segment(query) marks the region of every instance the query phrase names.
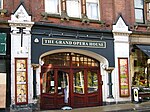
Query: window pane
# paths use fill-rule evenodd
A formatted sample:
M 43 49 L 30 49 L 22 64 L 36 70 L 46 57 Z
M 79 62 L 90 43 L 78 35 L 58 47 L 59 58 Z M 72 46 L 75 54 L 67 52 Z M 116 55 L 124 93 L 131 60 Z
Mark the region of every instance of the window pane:
M 150 20 L 150 3 L 147 3 L 147 20 Z
M 59 13 L 59 0 L 45 0 L 45 12 L 54 13 Z
M 98 89 L 98 80 L 97 73 L 96 73 L 89 71 L 88 72 L 88 93 L 96 92 Z
M 6 33 L 0 33 L 0 54 L 6 54 Z
M 144 23 L 142 22 L 144 22 L 143 17 L 143 10 L 139 9 L 135 9 L 135 18 L 136 22 Z
M 0 0 L 0 10 L 2 7 L 2 0 Z
M 77 93 L 84 94 L 84 72 L 83 71 L 79 71 L 81 72 L 74 73 L 73 84 L 74 84 L 73 88 L 74 86 L 74 92 Z
M 143 8 L 143 0 L 134 0 L 134 4 L 135 8 Z
M 68 16 L 73 17 L 80 17 L 80 4 L 79 0 L 68 0 L 66 1 L 67 7 L 67 12 Z
M 0 60 L 0 73 L 6 73 L 6 61 L 4 60 Z
M 43 82 L 42 93 L 54 93 L 55 92 L 55 88 L 54 77 L 54 71 L 50 71 L 48 72 L 43 74 L 43 78 L 42 76 Z
M 98 19 L 98 3 L 87 2 L 86 5 L 87 15 L 89 19 Z

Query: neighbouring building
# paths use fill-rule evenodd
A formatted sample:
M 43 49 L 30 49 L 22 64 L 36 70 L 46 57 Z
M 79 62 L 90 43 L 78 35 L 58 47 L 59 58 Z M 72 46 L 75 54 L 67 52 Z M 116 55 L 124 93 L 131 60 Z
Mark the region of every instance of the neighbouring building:
M 149 0 L 124 0 L 120 1 L 114 0 L 38 0 L 8 0 L 10 1 L 1 0 L 0 35 L 0 62 L 0 85 L 3 89 L 5 94 L 0 95 L 3 99 L 1 108 L 5 108 L 9 107 L 14 110 L 22 108 L 35 109 L 59 109 L 65 106 L 69 106 L 73 108 L 98 106 L 110 104 L 135 101 L 144 100 L 148 100 L 150 96 L 149 82 L 150 64 L 149 58 L 150 54 L 149 40 L 150 36 L 149 25 Z M 133 95 L 137 92 L 139 97 Z

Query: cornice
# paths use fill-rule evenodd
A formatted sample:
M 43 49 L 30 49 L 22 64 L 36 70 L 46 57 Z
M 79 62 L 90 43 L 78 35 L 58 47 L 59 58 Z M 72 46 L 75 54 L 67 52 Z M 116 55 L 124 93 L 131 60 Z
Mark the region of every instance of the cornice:
M 128 36 L 132 33 L 130 32 L 126 33 L 128 32 L 113 32 L 114 36 Z
M 16 27 L 14 26 L 19 27 L 17 26 L 26 27 L 32 27 L 34 23 L 35 22 L 18 22 L 8 21 L 8 22 L 10 26 L 12 26 Z

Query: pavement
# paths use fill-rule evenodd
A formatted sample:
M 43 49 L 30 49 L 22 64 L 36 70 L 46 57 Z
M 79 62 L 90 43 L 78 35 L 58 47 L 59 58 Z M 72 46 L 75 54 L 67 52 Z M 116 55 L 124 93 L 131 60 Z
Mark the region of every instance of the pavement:
M 102 106 L 93 107 L 81 108 L 74 108 L 71 110 L 61 110 L 63 109 L 57 110 L 43 110 L 43 111 L 41 110 L 40 112 L 150 112 L 150 101 L 146 101 L 148 102 L 135 103 L 131 103 L 119 104 L 108 105 Z
M 6 110 L 0 110 L 0 112 L 150 112 L 150 100 L 146 102 L 136 103 L 131 102 L 122 104 L 114 104 L 102 106 L 92 107 L 78 108 L 74 108 L 70 110 L 64 110 L 60 109 L 56 110 L 38 110 L 30 108 L 22 108 Z

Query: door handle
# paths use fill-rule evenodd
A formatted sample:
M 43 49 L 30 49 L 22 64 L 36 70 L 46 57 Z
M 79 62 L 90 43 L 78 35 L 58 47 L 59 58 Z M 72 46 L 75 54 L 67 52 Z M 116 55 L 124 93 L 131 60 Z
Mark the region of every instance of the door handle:
M 100 84 L 103 85 L 103 81 L 101 81 Z

